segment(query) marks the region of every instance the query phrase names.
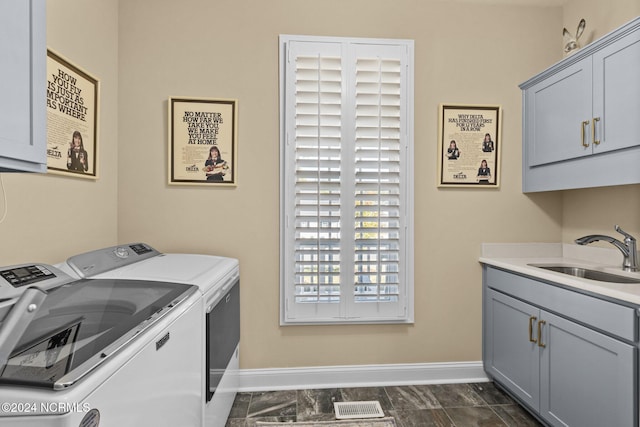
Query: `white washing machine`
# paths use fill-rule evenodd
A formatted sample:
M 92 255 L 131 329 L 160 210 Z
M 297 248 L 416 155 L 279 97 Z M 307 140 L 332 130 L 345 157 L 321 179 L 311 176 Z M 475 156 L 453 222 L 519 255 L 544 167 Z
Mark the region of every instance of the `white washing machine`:
M 130 279 L 79 279 L 53 266 L 41 264 L 25 264 L 0 269 L 0 416 L 0 424 L 4 427 L 80 427 L 201 426 L 203 422 L 202 355 L 204 351 L 202 315 L 204 308 L 202 295 L 196 286 L 177 283 L 141 281 Z
M 200 342 L 202 343 L 201 386 L 203 393 L 201 404 L 202 418 L 206 427 L 224 427 L 234 401 L 238 387 L 240 324 L 239 265 L 238 259 L 210 255 L 188 254 L 162 254 L 142 242 L 101 249 L 69 258 L 62 268 L 75 276 L 97 279 L 110 279 L 175 283 L 198 286 L 203 302 L 200 313 Z M 180 424 L 186 426 L 191 424 Z

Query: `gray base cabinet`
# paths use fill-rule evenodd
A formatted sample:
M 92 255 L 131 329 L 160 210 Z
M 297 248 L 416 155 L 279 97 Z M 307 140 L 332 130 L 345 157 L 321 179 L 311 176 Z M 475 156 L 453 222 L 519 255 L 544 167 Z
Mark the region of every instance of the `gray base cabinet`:
M 552 426 L 598 427 L 605 426 L 637 426 L 638 420 L 638 323 L 636 307 L 618 304 L 494 268 L 485 265 L 483 291 L 483 361 L 486 374 L 546 423 Z
M 44 0 L 2 0 L 0 4 L 0 56 L 4 60 L 0 69 L 0 91 L 4 99 L 0 104 L 0 172 L 15 171 L 46 172 L 46 13 Z
M 637 18 L 520 85 L 523 96 L 523 192 L 543 191 L 640 183 L 640 128 L 640 64 L 640 18 Z

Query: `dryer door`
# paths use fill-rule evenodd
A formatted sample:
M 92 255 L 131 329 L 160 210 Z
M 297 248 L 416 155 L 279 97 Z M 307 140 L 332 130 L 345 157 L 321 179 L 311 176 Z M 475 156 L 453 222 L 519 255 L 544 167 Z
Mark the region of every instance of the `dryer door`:
M 220 382 L 240 340 L 240 307 L 239 278 L 232 287 L 206 316 L 206 373 L 206 401 L 210 402 Z

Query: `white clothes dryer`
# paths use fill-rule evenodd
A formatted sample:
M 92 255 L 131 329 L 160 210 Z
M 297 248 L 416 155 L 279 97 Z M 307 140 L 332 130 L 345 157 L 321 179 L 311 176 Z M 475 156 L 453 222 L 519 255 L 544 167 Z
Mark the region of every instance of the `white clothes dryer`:
M 72 257 L 67 260 L 65 269 L 76 276 L 97 279 L 109 279 L 175 283 L 197 286 L 202 296 L 203 301 L 200 317 L 202 352 L 201 374 L 203 395 L 201 409 L 205 427 L 224 427 L 232 407 L 238 388 L 240 328 L 240 290 L 239 263 L 237 259 L 218 256 L 197 254 L 161 253 L 144 243 L 133 243 L 101 249 Z

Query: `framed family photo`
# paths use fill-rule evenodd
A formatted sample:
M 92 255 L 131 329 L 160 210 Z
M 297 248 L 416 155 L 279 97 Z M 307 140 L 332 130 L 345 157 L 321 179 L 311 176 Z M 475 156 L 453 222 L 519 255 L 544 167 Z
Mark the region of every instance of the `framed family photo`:
M 501 123 L 501 105 L 456 105 L 440 104 L 439 111 L 438 162 L 438 187 L 477 187 L 498 188 L 500 181 Z
M 168 184 L 175 185 L 232 186 L 237 185 L 237 100 L 225 99 L 182 98 L 170 97 L 168 103 Z
M 98 179 L 98 122 L 99 84 L 96 78 L 53 51 L 47 50 L 47 169 L 51 173 L 83 178 Z

